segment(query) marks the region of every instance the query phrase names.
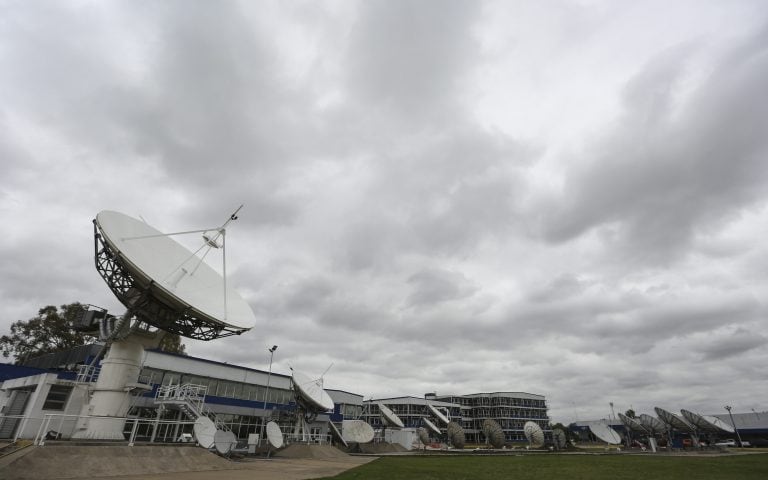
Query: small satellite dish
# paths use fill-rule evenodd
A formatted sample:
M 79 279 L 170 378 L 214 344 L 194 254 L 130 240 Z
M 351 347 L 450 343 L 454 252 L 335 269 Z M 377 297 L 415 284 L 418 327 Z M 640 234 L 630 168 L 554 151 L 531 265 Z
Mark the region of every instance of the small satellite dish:
M 334 409 L 334 402 L 323 388 L 323 378 L 313 379 L 293 369 L 292 378 L 295 392 L 306 404 L 311 409 L 319 412 L 323 412 Z
M 553 443 L 555 447 L 559 450 L 565 449 L 567 445 L 567 437 L 565 433 L 562 429 L 553 429 Z
M 613 445 L 621 444 L 621 438 L 619 434 L 608 425 L 604 423 L 600 422 L 596 422 L 589 425 L 589 429 L 598 439 L 606 443 Z
M 343 447 L 348 447 L 348 443 L 346 441 L 343 437 L 341 433 L 336 426 L 332 421 L 329 421 L 329 428 L 333 437 L 337 439 L 339 441 L 345 446 Z
M 541 448 L 544 444 L 544 434 L 540 426 L 532 421 L 529 421 L 524 424 L 524 433 L 529 443 L 532 448 Z
M 381 418 L 387 426 L 395 428 L 404 428 L 404 425 L 402 421 L 392 410 L 382 403 L 377 403 L 381 414 Z
M 417 430 L 418 437 L 422 444 L 426 445 L 430 443 L 430 440 L 428 430 L 423 427 L 419 427 Z
M 278 424 L 273 421 L 271 421 L 266 424 L 266 434 L 269 444 L 273 447 L 277 449 L 282 448 L 283 444 L 283 435 Z
M 633 418 L 627 416 L 621 413 L 618 413 L 618 416 L 626 428 L 632 431 L 643 434 L 647 434 L 648 430 L 637 420 Z
M 494 448 L 499 449 L 503 447 L 505 443 L 505 436 L 503 430 L 499 424 L 495 420 L 489 419 L 485 419 L 482 426 L 482 431 L 490 443 Z
M 431 404 L 427 404 L 427 406 L 431 414 L 435 416 L 439 421 L 446 425 L 451 421 L 444 414 Z
M 732 425 L 730 425 L 718 418 L 713 416 L 703 415 L 702 414 L 702 418 L 706 420 L 723 432 L 728 433 L 735 433 L 735 430 Z
M 463 428 L 456 422 L 453 421 L 448 423 L 447 430 L 447 435 L 450 441 L 454 448 L 459 449 L 463 449 L 465 445 L 465 433 Z
M 195 422 L 193 429 L 196 438 L 201 447 L 208 449 L 213 447 L 215 441 L 216 427 L 213 421 L 209 418 L 205 416 L 200 416 Z
M 422 418 L 423 421 L 427 428 L 437 435 L 441 435 L 441 431 L 439 427 L 438 427 L 428 419 L 426 418 Z
M 219 429 L 215 431 L 214 438 L 214 446 L 218 453 L 225 455 L 229 453 L 236 444 L 237 440 L 233 432 Z
M 666 426 L 663 422 L 658 419 L 647 414 L 640 414 L 638 417 L 640 423 L 649 433 L 654 434 L 663 433 L 667 430 Z
M 368 443 L 373 441 L 375 432 L 369 424 L 362 420 L 345 420 L 342 425 L 343 425 L 342 435 L 347 442 L 356 443 Z
M 695 428 L 684 419 L 670 412 L 659 407 L 655 407 L 654 409 L 658 416 L 660 420 L 672 428 L 683 432 L 695 433 Z
M 114 211 L 102 211 L 96 217 L 94 224 L 96 240 L 96 262 L 98 271 L 118 299 L 141 320 L 159 329 L 191 338 L 205 340 L 231 335 L 238 335 L 250 329 L 256 322 L 255 315 L 246 301 L 235 291 L 226 286 L 226 279 L 196 255 L 172 239 L 144 222 Z M 207 248 L 204 242 L 201 248 Z
M 708 416 L 700 415 L 684 409 L 681 409 L 681 413 L 684 419 L 701 432 L 712 433 L 734 433 L 733 427 L 712 416 Z

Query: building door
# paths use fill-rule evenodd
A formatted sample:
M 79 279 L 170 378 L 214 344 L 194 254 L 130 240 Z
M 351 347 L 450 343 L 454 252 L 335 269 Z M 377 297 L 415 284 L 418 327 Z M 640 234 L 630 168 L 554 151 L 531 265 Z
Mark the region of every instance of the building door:
M 28 390 L 17 389 L 11 391 L 10 399 L 3 412 L 5 416 L 18 416 L 22 415 L 26 407 L 29 397 L 32 392 Z M 4 418 L 0 420 L 0 439 L 9 439 L 13 438 L 18 424 L 19 424 L 20 418 Z

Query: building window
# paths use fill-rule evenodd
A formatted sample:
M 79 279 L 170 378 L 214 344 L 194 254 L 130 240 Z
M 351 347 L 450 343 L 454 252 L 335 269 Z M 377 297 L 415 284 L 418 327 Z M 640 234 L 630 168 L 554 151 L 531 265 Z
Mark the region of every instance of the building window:
M 52 410 L 63 411 L 72 388 L 71 386 L 59 385 L 52 385 L 42 408 L 44 410 Z

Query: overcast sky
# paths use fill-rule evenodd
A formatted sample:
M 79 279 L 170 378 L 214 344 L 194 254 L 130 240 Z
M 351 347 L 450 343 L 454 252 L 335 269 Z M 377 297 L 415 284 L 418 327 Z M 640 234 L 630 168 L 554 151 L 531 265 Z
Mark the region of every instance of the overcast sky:
M 139 217 L 165 232 L 219 226 L 240 203 L 246 205 L 227 232 L 229 280 L 254 309 L 258 323 L 245 335 L 208 342 L 186 341 L 189 354 L 266 370 L 269 346 L 276 344 L 274 371 L 288 373 L 288 365 L 317 376 L 332 363 L 325 386 L 377 397 L 521 390 L 546 396 L 553 422 L 606 417 L 611 409 L 652 413 L 652 406 L 721 414 L 726 403 L 736 411 L 765 410 L 768 374 L 768 4 L 764 1 L 363 1 L 0 1 L 0 331 L 7 334 L 12 321 L 31 319 L 41 306 L 79 301 L 124 311 L 93 267 L 93 217 L 106 208 Z

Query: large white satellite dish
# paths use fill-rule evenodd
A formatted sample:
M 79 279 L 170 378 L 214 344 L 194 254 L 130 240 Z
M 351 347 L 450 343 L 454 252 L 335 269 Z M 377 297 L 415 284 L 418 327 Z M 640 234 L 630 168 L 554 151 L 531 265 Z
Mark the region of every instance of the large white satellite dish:
M 655 434 L 664 433 L 667 429 L 664 423 L 658 419 L 647 414 L 640 414 L 638 418 L 642 426 L 646 428 L 651 434 Z
M 451 421 L 447 418 L 444 414 L 431 404 L 427 404 L 427 406 L 431 414 L 435 416 L 439 421 L 446 425 Z
M 342 436 L 347 442 L 356 443 L 368 443 L 373 441 L 375 433 L 373 429 L 369 424 L 362 420 L 344 420 L 342 426 Z
M 283 447 L 283 435 L 281 430 L 277 423 L 271 421 L 266 424 L 266 433 L 269 444 L 273 447 L 278 449 Z
M 195 422 L 193 430 L 198 443 L 202 447 L 208 449 L 213 447 L 215 440 L 217 429 L 213 421 L 209 418 L 205 416 L 200 416 Z
M 344 446 L 344 447 L 348 447 L 348 443 L 347 442 L 343 437 L 343 436 L 336 426 L 332 421 L 329 421 L 329 427 L 334 438 L 335 438 L 341 442 Z
M 695 428 L 683 418 L 659 407 L 655 407 L 654 409 L 660 420 L 672 428 L 682 432 L 695 433 Z
M 377 403 L 383 420 L 386 425 L 391 427 L 398 428 L 404 428 L 404 425 L 402 421 L 392 410 L 382 403 Z
M 599 422 L 589 424 L 589 428 L 592 433 L 600 440 L 606 443 L 613 445 L 621 444 L 621 438 L 619 434 L 608 425 L 600 422 Z
M 294 389 L 296 393 L 306 404 L 306 406 L 317 411 L 323 412 L 334 409 L 334 405 L 333 401 L 328 394 L 323 388 L 323 382 L 322 377 L 317 379 L 313 379 L 293 369 L 292 377 Z
M 430 430 L 434 433 L 438 435 L 442 433 L 439 427 L 438 427 L 432 422 L 428 419 L 426 418 L 422 418 L 422 419 L 424 423 L 428 428 Z
M 544 435 L 543 431 L 539 425 L 531 421 L 527 421 L 524 425 L 524 433 L 529 443 L 532 448 L 541 448 L 544 444 Z
M 225 277 L 219 274 L 199 257 L 172 239 L 144 222 L 114 211 L 101 211 L 94 221 L 97 243 L 97 268 L 118 299 L 145 322 L 165 331 L 197 339 L 208 340 L 219 337 L 243 333 L 257 322 L 249 304 L 235 291 L 227 287 Z M 211 248 L 203 240 L 204 248 Z M 137 293 L 141 293 L 143 298 L 138 298 Z
M 228 454 L 237 443 L 237 439 L 233 432 L 219 429 L 215 431 L 214 438 L 214 446 L 217 452 L 223 455 Z

